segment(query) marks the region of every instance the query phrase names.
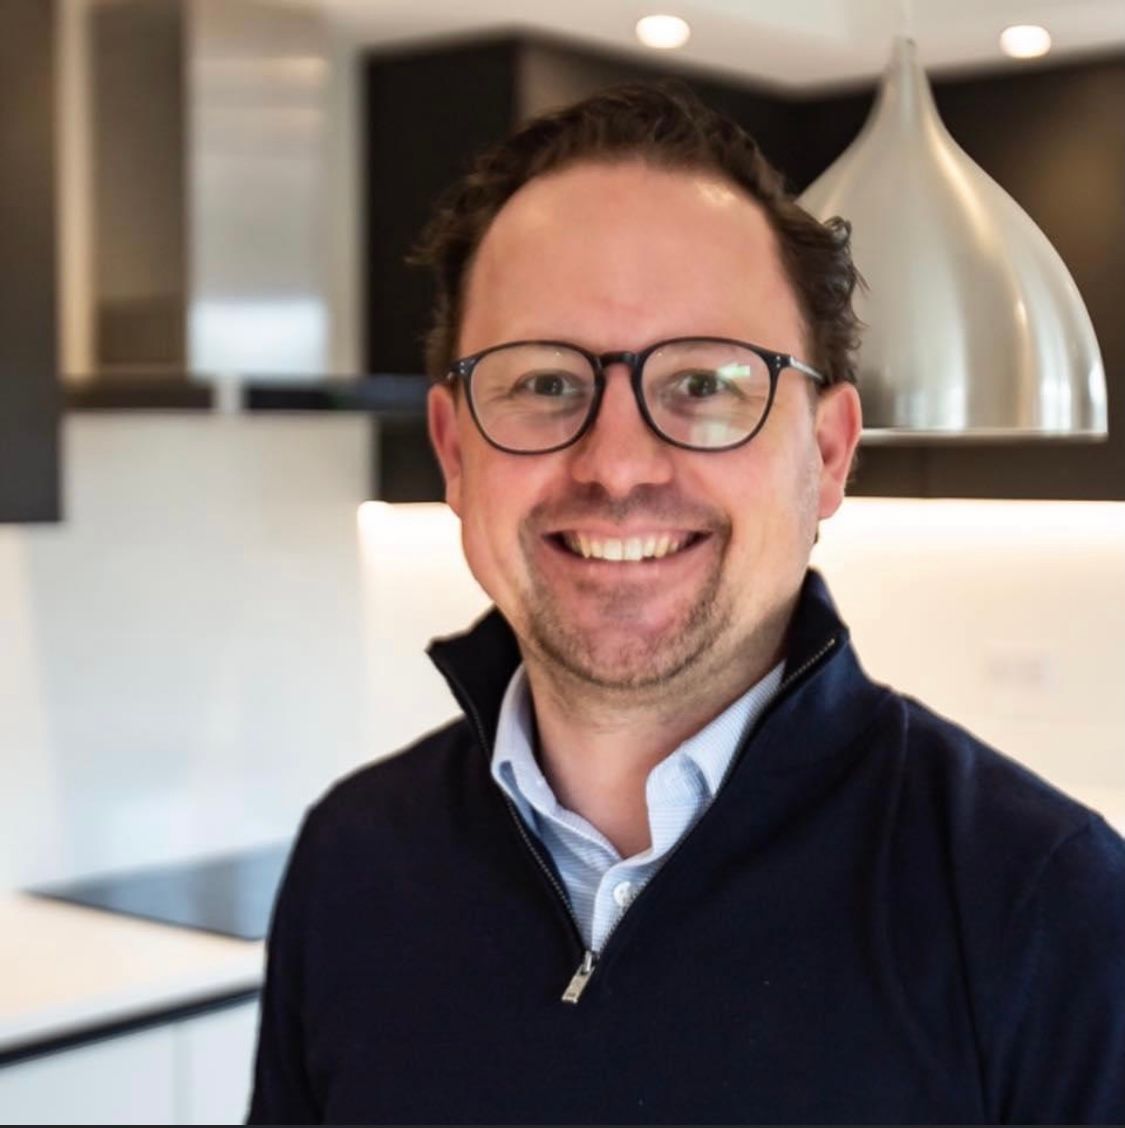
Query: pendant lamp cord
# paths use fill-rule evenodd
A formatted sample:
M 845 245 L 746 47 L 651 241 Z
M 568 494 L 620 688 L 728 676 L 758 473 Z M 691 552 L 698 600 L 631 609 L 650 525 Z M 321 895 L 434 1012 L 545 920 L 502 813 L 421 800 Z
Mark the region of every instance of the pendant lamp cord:
M 898 36 L 913 40 L 913 5 L 912 0 L 898 0 L 897 4 L 898 14 Z

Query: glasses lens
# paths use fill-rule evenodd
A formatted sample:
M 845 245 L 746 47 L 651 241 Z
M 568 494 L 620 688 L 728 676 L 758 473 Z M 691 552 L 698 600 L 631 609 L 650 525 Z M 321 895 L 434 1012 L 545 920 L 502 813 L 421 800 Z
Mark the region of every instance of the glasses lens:
M 487 437 L 496 444 L 510 450 L 528 453 L 549 450 L 572 440 L 585 423 L 595 394 L 595 376 L 589 361 L 580 353 L 562 346 L 529 344 L 505 346 L 487 354 L 476 363 L 470 382 L 470 393 L 477 421 Z
M 699 449 L 717 449 L 737 444 L 753 434 L 763 420 L 769 404 L 771 382 L 769 365 L 752 350 L 733 344 L 703 340 L 677 342 L 663 347 L 648 357 L 644 370 L 643 390 L 646 406 L 657 429 L 669 440 Z

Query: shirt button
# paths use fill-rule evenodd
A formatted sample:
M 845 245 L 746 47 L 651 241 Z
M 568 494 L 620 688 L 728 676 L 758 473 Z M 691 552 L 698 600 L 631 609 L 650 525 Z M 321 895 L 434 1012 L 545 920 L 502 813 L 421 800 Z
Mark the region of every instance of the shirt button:
M 632 902 L 635 896 L 635 892 L 633 884 L 628 881 L 622 881 L 614 887 L 612 895 L 617 906 L 622 909 L 626 909 Z

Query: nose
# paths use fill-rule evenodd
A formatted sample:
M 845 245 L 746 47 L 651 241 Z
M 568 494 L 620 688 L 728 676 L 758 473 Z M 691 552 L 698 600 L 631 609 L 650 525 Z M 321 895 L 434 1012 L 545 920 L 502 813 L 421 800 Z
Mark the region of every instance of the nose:
M 611 497 L 624 498 L 639 486 L 665 484 L 672 480 L 674 448 L 653 432 L 642 416 L 630 382 L 627 365 L 615 364 L 606 368 L 606 385 L 597 416 L 591 428 L 571 450 L 570 472 L 574 480 L 585 485 L 601 485 Z

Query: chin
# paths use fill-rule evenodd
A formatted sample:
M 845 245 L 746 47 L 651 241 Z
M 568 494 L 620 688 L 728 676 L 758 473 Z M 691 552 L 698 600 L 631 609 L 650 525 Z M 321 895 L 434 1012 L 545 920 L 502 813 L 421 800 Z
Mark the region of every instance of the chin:
M 572 647 L 553 647 L 541 640 L 539 646 L 554 668 L 564 671 L 572 679 L 590 687 L 604 691 L 628 693 L 665 687 L 681 674 L 690 661 L 653 661 L 652 651 L 624 650 L 615 654 L 594 654 L 578 652 Z
M 662 625 L 646 624 L 640 615 L 635 622 L 616 622 L 611 625 L 578 630 L 572 622 L 564 623 L 547 609 L 541 608 L 530 620 L 530 641 L 536 652 L 547 665 L 560 670 L 581 683 L 603 690 L 627 692 L 668 686 L 719 648 L 724 619 L 713 601 L 704 600 L 688 613 Z

